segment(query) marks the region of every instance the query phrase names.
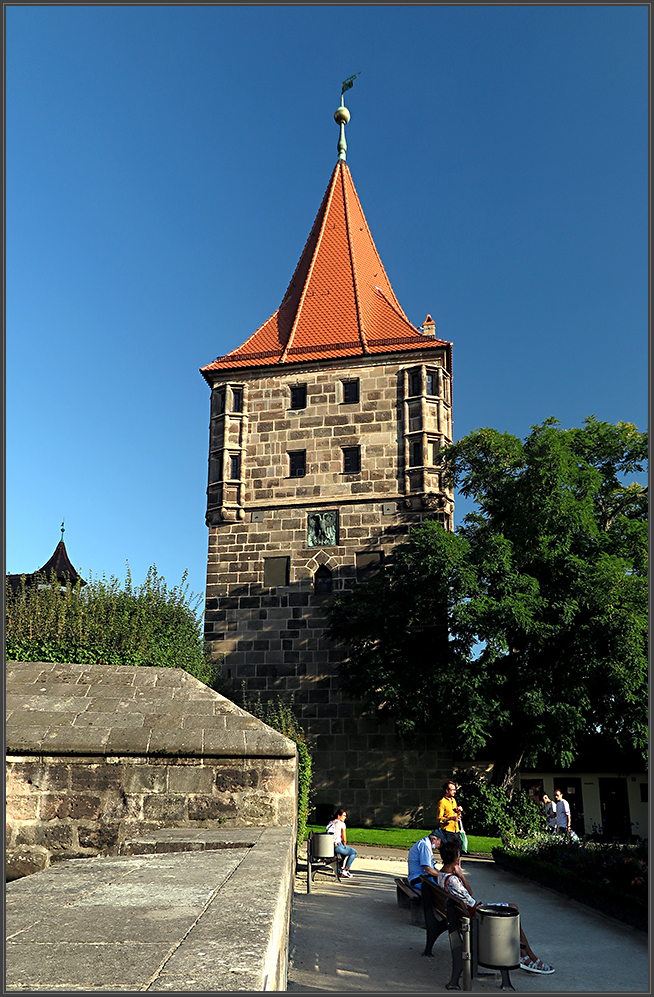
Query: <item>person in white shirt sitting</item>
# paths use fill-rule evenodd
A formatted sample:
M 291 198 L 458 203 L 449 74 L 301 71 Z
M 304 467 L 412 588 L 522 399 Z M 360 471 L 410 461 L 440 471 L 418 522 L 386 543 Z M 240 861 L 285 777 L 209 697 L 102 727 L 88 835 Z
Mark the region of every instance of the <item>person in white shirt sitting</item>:
M 333 817 L 326 827 L 326 832 L 334 835 L 335 840 L 334 847 L 335 853 L 343 857 L 342 868 L 341 875 L 347 878 L 351 878 L 351 866 L 357 854 L 355 849 L 347 845 L 347 835 L 345 821 L 347 817 L 347 811 L 342 808 L 338 808 L 335 812 Z
M 461 853 L 459 847 L 454 843 L 445 842 L 441 845 L 440 854 L 443 865 L 437 875 L 438 885 L 447 892 L 464 903 L 469 910 L 472 917 L 476 916 L 477 909 L 482 902 L 474 899 L 470 892 L 470 888 L 460 864 Z M 555 971 L 553 967 L 539 959 L 532 950 L 521 925 L 520 930 L 520 969 L 536 974 L 549 975 Z M 495 903 L 496 906 L 506 906 L 518 909 L 515 904 Z

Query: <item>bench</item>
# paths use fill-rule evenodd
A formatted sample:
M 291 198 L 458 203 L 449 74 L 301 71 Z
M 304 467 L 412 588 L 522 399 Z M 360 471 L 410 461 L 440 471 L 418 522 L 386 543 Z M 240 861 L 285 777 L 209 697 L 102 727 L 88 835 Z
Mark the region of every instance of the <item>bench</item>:
M 411 924 L 424 927 L 425 923 L 423 911 L 422 897 L 420 892 L 410 885 L 407 877 L 402 878 L 395 877 L 397 900 L 398 906 L 405 909 L 410 909 L 411 915 Z
M 312 845 L 313 831 L 307 840 L 307 893 L 311 893 L 312 885 L 314 879 L 317 872 L 324 872 L 334 876 L 340 883 L 342 857 L 336 853 L 331 856 L 324 857 L 314 855 Z
M 472 990 L 472 979 L 481 975 L 494 975 L 494 973 L 480 973 L 478 962 L 478 922 L 476 917 L 471 917 L 470 912 L 463 902 L 453 897 L 440 887 L 430 876 L 421 875 L 423 909 L 427 934 L 424 956 L 432 956 L 433 945 L 439 936 L 447 930 L 449 935 L 452 963 L 452 975 L 446 986 L 446 990 L 460 990 L 459 980 L 463 971 L 463 991 Z M 501 969 L 501 990 L 514 990 L 508 969 Z

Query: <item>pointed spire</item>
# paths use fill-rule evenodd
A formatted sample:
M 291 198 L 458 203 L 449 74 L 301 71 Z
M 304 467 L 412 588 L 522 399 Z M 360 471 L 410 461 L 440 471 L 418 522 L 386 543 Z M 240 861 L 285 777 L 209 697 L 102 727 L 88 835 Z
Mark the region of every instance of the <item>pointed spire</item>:
M 351 116 L 341 97 L 341 105 L 334 114 L 342 132 L 338 145 L 339 156 L 308 239 L 279 308 L 240 346 L 200 369 L 209 384 L 213 384 L 213 373 L 221 370 L 278 365 L 417 350 L 449 348 L 451 344 L 435 337 L 435 323 L 427 316 L 426 328 L 419 329 L 408 320 L 392 288 L 373 240 L 345 159 L 346 149 L 344 129 Z M 355 76 L 343 83 L 342 91 L 350 89 Z
M 73 585 L 79 580 L 83 587 L 86 583 L 79 575 L 69 560 L 63 538 L 63 521 L 62 524 L 62 538 L 57 545 L 52 556 L 33 576 L 43 575 L 49 580 L 53 572 L 60 583 L 65 584 L 68 579 Z

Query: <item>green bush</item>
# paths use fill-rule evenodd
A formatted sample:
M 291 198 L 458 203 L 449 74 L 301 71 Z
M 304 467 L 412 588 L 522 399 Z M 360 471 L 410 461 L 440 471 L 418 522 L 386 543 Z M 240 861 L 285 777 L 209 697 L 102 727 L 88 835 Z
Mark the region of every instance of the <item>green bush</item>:
M 514 790 L 511 796 L 506 790 L 489 783 L 481 776 L 473 770 L 466 770 L 457 774 L 459 785 L 456 795 L 457 802 L 463 807 L 463 821 L 466 833 L 494 837 L 526 837 L 546 829 L 546 824 L 544 814 L 540 807 L 522 790 Z
M 492 854 L 497 864 L 510 871 L 527 877 L 643 930 L 647 929 L 648 877 L 647 851 L 644 845 L 634 846 L 575 841 L 565 836 L 542 834 L 523 841 L 514 841 L 510 847 L 493 848 Z
M 61 586 L 54 577 L 36 579 L 36 584 L 22 587 L 15 595 L 6 586 L 6 655 L 9 660 L 91 663 L 116 665 L 180 667 L 212 687 L 218 678 L 217 669 L 210 663 L 203 650 L 201 614 L 199 610 L 200 597 L 188 592 L 185 571 L 180 585 L 170 589 L 154 565 L 149 568 L 144 583 L 134 586 L 128 565 L 124 586 L 114 577 L 90 578 L 85 586 L 68 584 Z
M 262 702 L 260 696 L 253 702 L 248 701 L 244 683 L 242 693 L 243 708 L 269 726 L 294 741 L 298 750 L 298 827 L 297 842 L 299 846 L 304 840 L 309 816 L 312 806 L 311 802 L 312 780 L 312 759 L 306 737 L 293 711 L 292 703 L 283 702 L 279 697 L 274 701 Z

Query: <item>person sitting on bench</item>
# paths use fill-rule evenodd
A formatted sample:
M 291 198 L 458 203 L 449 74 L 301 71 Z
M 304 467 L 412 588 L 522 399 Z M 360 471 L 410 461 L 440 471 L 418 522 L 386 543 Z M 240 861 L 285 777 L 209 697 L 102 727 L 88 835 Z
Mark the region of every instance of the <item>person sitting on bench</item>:
M 433 849 L 440 848 L 442 841 L 441 832 L 437 829 L 413 844 L 408 853 L 408 882 L 414 889 L 421 891 L 420 875 L 430 875 L 435 879 L 438 873 L 433 864 Z
M 357 854 L 355 849 L 347 845 L 345 820 L 347 816 L 346 810 L 339 808 L 335 812 L 331 820 L 326 827 L 326 832 L 334 834 L 334 850 L 336 854 L 343 857 L 342 867 L 342 871 L 341 875 L 347 878 L 352 878 L 351 867 Z
M 470 888 L 460 864 L 461 852 L 459 846 L 454 843 L 445 842 L 441 845 L 440 854 L 443 868 L 437 873 L 437 882 L 440 887 L 457 899 L 463 901 L 471 912 L 471 916 L 476 916 L 476 911 L 482 902 L 474 899 L 470 892 Z M 526 971 L 541 974 L 550 974 L 555 971 L 553 967 L 545 963 L 536 956 L 531 948 L 521 925 L 520 932 L 520 946 L 521 952 L 520 967 Z M 517 910 L 516 904 L 495 903 L 495 906 L 507 906 Z

